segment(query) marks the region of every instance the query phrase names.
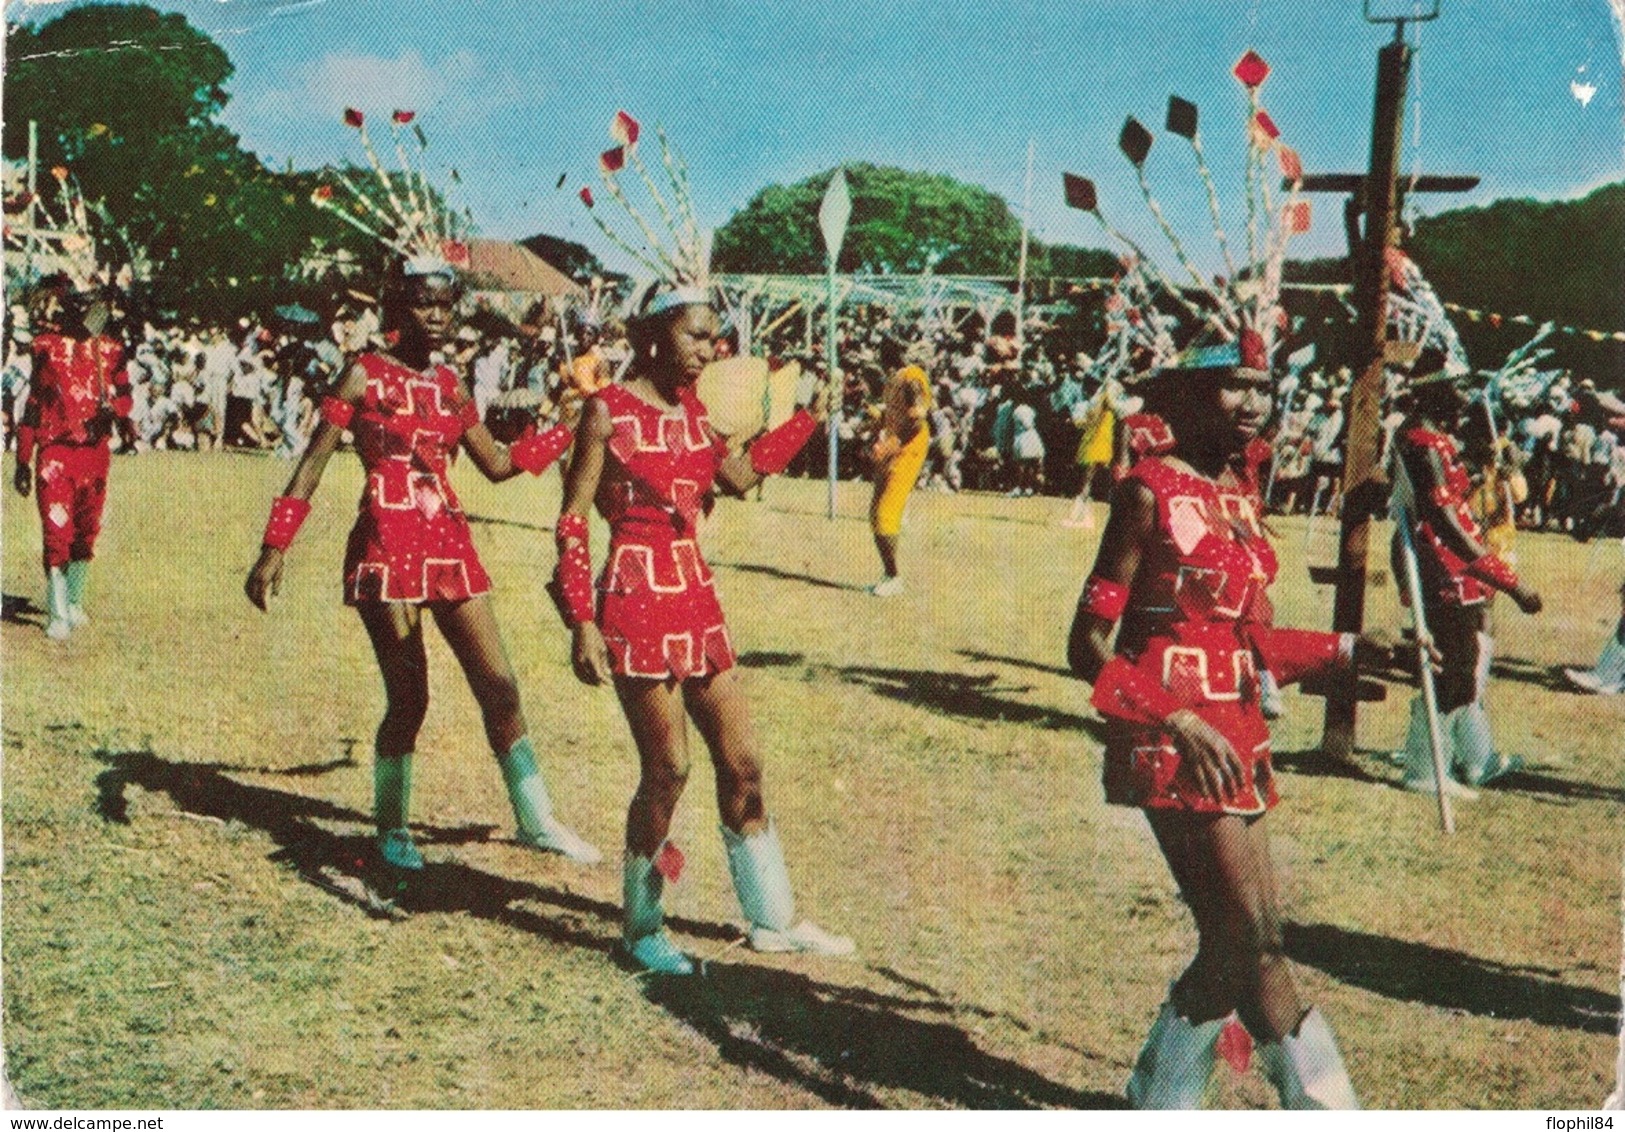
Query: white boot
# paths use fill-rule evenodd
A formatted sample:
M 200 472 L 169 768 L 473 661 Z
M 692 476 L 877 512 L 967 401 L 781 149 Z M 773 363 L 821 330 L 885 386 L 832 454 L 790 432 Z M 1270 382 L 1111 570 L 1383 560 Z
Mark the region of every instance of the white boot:
M 1425 794 L 1436 794 L 1435 776 L 1426 706 L 1423 697 L 1415 696 L 1410 703 L 1410 720 L 1404 752 L 1404 774 L 1402 785 L 1404 789 Z M 1455 748 L 1453 721 L 1455 712 L 1439 720 L 1447 776 L 1444 783 L 1444 792 L 1450 797 L 1466 800 L 1476 799 L 1477 793 L 1448 776 Z
M 66 575 L 61 567 L 50 567 L 47 573 L 47 601 L 48 621 L 45 632 L 50 639 L 58 641 L 67 639 L 71 633 L 72 625 L 69 614 L 68 588 Z
M 653 973 L 686 976 L 695 973 L 695 963 L 674 944 L 665 930 L 662 901 L 664 878 L 650 858 L 637 856 L 629 852 L 625 858 L 623 874 L 623 945 L 630 956 L 645 970 Z
M 1285 1037 L 1280 1042 L 1260 1043 L 1256 1049 L 1266 1078 L 1276 1087 L 1282 1108 L 1290 1110 L 1358 1110 L 1360 1106 L 1331 1030 L 1318 1010 L 1311 1008 L 1300 1022 L 1296 1034 Z
M 516 839 L 522 844 L 539 851 L 558 853 L 578 863 L 590 866 L 602 862 L 602 853 L 555 817 L 549 794 L 536 764 L 533 745 L 527 735 L 515 742 L 508 752 L 497 756 L 517 824 Z
M 1522 768 L 1523 760 L 1517 757 L 1503 757 L 1495 752 L 1488 719 L 1482 704 L 1476 701 L 1450 712 L 1451 733 L 1454 739 L 1454 763 L 1464 781 L 1473 786 L 1481 786 Z
M 66 593 L 66 619 L 72 628 L 82 628 L 91 621 L 83 607 L 83 602 L 90 562 L 89 558 L 70 561 L 65 572 L 67 586 Z
M 1596 694 L 1619 694 L 1625 691 L 1625 643 L 1620 640 L 1620 633 L 1616 630 L 1605 643 L 1595 667 L 1590 670 L 1565 669 L 1564 674 L 1575 687 L 1586 692 Z
M 1143 1110 L 1193 1110 L 1203 1107 L 1203 1097 L 1216 1064 L 1215 1047 L 1227 1018 L 1222 1018 L 1196 1024 L 1181 1016 L 1172 1004 L 1171 1000 L 1164 1003 L 1147 1037 L 1125 1089 L 1125 1095 L 1132 1107 Z
M 810 921 L 796 921 L 794 901 L 781 847 L 775 827 L 770 823 L 764 831 L 747 837 L 721 826 L 731 874 L 742 910 L 749 924 L 748 933 L 751 948 L 765 952 L 802 952 L 832 956 L 852 955 L 856 946 L 850 938 L 833 935 Z

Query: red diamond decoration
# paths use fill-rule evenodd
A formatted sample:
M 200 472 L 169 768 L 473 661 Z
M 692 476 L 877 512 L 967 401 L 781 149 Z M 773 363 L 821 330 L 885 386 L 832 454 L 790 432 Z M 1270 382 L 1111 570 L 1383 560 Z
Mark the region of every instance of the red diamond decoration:
M 1233 73 L 1237 79 L 1249 88 L 1255 89 L 1262 84 L 1270 73 L 1270 68 L 1263 58 L 1254 51 L 1248 50 L 1235 65 Z
M 654 861 L 654 868 L 669 882 L 675 884 L 680 877 L 685 863 L 683 854 L 674 843 L 668 840 L 663 844 Z
M 1297 182 L 1303 180 L 1303 169 L 1300 156 L 1292 147 L 1282 145 L 1277 151 L 1277 157 L 1282 175 L 1288 182 Z
M 626 153 L 624 147 L 616 147 L 601 153 L 600 158 L 600 166 L 605 173 L 612 174 L 619 172 L 625 167 Z
M 1222 1028 L 1214 1051 L 1233 1068 L 1236 1073 L 1245 1073 L 1249 1067 L 1253 1045 L 1251 1034 L 1237 1021 L 1232 1019 Z

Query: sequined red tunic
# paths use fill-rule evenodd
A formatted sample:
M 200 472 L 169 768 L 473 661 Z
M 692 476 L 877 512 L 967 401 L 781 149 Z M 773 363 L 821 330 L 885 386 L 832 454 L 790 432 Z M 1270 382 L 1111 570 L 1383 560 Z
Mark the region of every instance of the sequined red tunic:
M 377 355 L 365 354 L 356 361 L 368 374 L 365 390 L 350 427 L 367 476 L 356 522 L 348 541 L 344 570 L 345 603 L 458 601 L 488 593 L 491 583 L 473 545 L 469 524 L 447 477 L 448 460 L 468 426 L 459 411 L 464 399 L 456 373 L 442 365 L 421 374 Z
M 1447 435 L 1418 425 L 1401 430 L 1398 439 L 1398 455 L 1404 460 L 1412 483 L 1421 484 L 1433 479 L 1425 465 L 1428 450 L 1438 455 L 1444 479 L 1432 490 L 1431 503 L 1441 511 L 1452 512 L 1463 530 L 1476 541 L 1482 537 L 1468 502 L 1472 489 L 1471 479 L 1460 458 L 1456 441 Z M 1494 588 L 1469 573 L 1470 563 L 1450 549 L 1427 520 L 1417 517 L 1413 530 L 1422 585 L 1429 598 L 1453 605 L 1464 606 L 1482 604 L 1494 596 Z M 1402 596 L 1408 605 L 1408 594 L 1402 589 Z
M 1258 704 L 1260 660 L 1283 686 L 1338 664 L 1337 634 L 1273 628 L 1266 591 L 1279 568 L 1260 521 L 1262 506 L 1252 475 L 1223 486 L 1153 455 L 1139 461 L 1127 475 L 1149 489 L 1156 499 L 1156 522 L 1130 590 L 1115 655 L 1096 682 L 1093 703 L 1112 723 L 1103 769 L 1107 800 L 1117 804 L 1218 813 L 1257 814 L 1276 804 L 1268 728 Z M 1165 731 L 1127 706 L 1111 667 L 1127 665 L 1218 730 L 1232 745 L 1245 770 L 1242 788 L 1221 804 L 1203 795 Z
M 733 666 L 735 657 L 709 568 L 701 555 L 696 536 L 697 523 L 727 449 L 709 429 L 705 409 L 690 389 L 681 389 L 677 408 L 666 411 L 630 393 L 624 386 L 610 385 L 595 395 L 607 407 L 613 424 L 595 505 L 612 527 L 608 559 L 598 582 L 600 624 L 616 673 L 627 676 L 677 680 L 717 674 Z

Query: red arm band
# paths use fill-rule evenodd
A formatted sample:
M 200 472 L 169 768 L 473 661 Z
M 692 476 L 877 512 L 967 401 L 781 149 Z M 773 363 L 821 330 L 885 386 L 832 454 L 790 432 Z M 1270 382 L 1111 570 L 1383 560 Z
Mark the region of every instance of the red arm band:
M 567 626 L 572 628 L 595 621 L 595 605 L 589 545 L 589 526 L 586 517 L 572 513 L 561 514 L 556 526 L 555 539 L 560 556 L 553 577 L 546 587 Z
M 337 397 L 328 396 L 322 400 L 320 410 L 322 419 L 341 431 L 349 430 L 356 408 L 349 402 Z
M 1086 582 L 1079 603 L 1080 610 L 1108 622 L 1115 622 L 1121 618 L 1129 599 L 1129 587 L 1099 576 L 1091 575 Z
M 1473 561 L 1466 570 L 1469 575 L 1499 590 L 1510 592 L 1520 587 L 1520 581 L 1516 574 L 1506 562 L 1494 553 L 1486 553 Z
M 465 432 L 483 423 L 483 419 L 477 403 L 470 397 L 463 402 L 458 412 L 459 418 Z
M 273 502 L 262 541 L 264 547 L 285 551 L 290 546 L 311 509 L 310 501 L 294 497 L 282 496 Z
M 1280 686 L 1284 687 L 1302 680 L 1348 666 L 1351 660 L 1352 635 L 1310 630 L 1279 629 L 1255 625 L 1249 627 L 1248 635 L 1262 656 L 1264 665 Z
M 118 417 L 128 419 L 133 409 L 133 398 L 126 386 L 124 391 L 115 395 L 111 401 L 111 408 Z
M 808 411 L 800 410 L 783 424 L 759 437 L 749 448 L 749 456 L 753 470 L 764 476 L 776 474 L 783 471 L 794 457 L 805 445 L 817 427 L 817 422 Z
M 534 475 L 540 475 L 567 450 L 573 440 L 573 432 L 568 426 L 560 424 L 542 433 L 530 431 L 518 439 L 510 448 L 510 458 L 515 466 Z
M 1091 704 L 1104 715 L 1141 725 L 1161 725 L 1173 713 L 1185 707 L 1172 693 L 1125 658 L 1118 656 L 1107 662 L 1094 682 Z
M 32 425 L 22 424 L 16 429 L 17 441 L 17 461 L 19 466 L 28 466 L 32 464 L 36 441 L 36 431 Z

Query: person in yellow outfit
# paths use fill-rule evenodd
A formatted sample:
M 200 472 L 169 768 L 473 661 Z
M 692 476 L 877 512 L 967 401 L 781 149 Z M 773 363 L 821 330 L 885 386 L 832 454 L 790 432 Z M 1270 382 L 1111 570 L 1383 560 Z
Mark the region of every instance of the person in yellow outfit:
M 930 431 L 927 423 L 932 401 L 929 376 L 919 365 L 907 365 L 898 370 L 884 388 L 882 417 L 873 447 L 874 489 L 870 513 L 872 531 L 885 576 L 869 590 L 876 597 L 890 597 L 902 592 L 903 582 L 898 571 L 897 552 L 905 504 L 920 474 L 929 451 Z

